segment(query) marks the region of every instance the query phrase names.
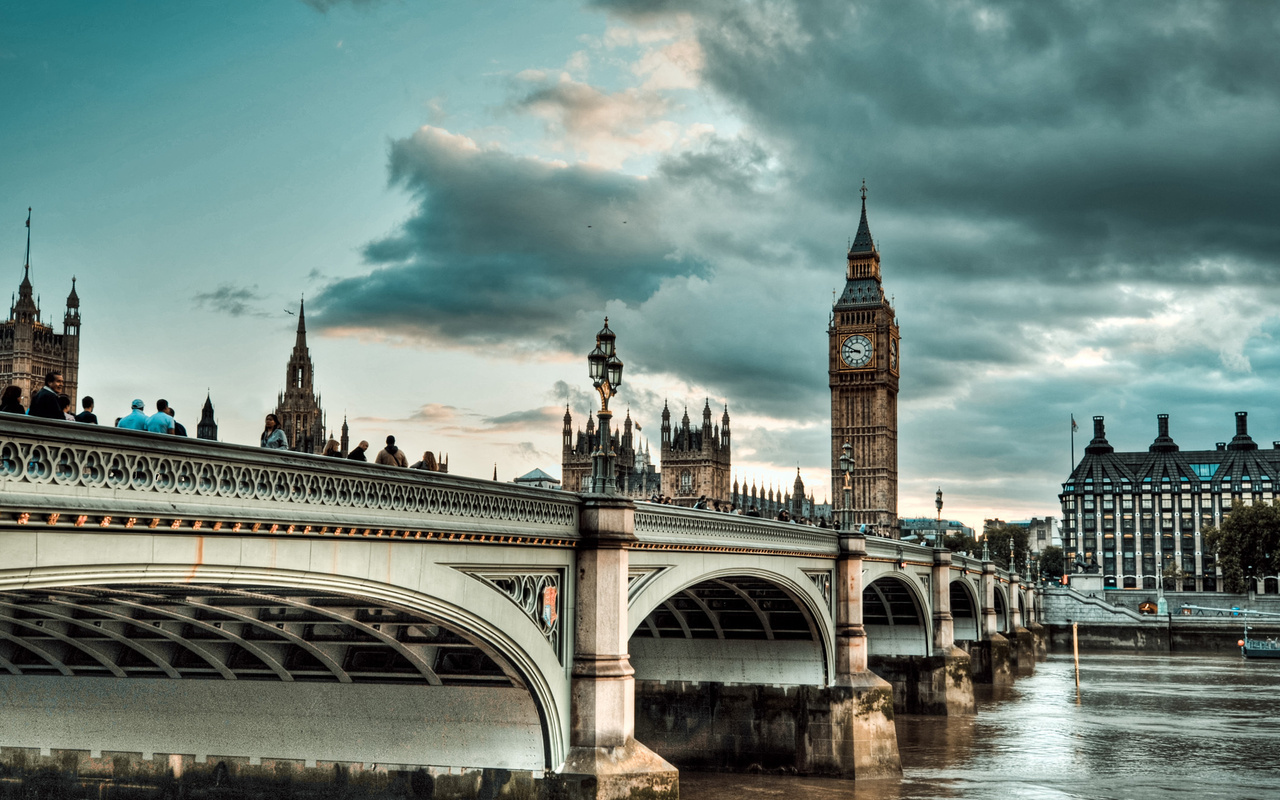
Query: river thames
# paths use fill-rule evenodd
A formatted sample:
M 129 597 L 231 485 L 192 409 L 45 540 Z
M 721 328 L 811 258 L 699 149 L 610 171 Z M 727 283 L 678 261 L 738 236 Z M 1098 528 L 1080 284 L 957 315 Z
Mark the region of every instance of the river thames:
M 882 800 L 1060 798 L 1135 800 L 1178 797 L 1271 799 L 1280 795 L 1280 661 L 1245 661 L 1237 656 L 1082 654 L 1081 687 L 1077 694 L 1070 656 L 1056 655 L 1036 666 L 1036 675 L 1019 679 L 1012 688 L 998 692 L 979 686 L 977 715 L 961 718 L 898 716 L 897 728 L 904 773 L 903 779 L 860 783 L 770 775 L 748 776 L 681 773 L 681 796 L 687 800 L 745 800 L 777 798 Z

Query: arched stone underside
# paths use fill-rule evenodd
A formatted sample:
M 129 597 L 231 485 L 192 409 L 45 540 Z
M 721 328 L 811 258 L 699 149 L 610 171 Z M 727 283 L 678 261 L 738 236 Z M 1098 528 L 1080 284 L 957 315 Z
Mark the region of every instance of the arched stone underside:
M 996 624 L 997 630 L 1003 633 L 1008 630 L 1008 606 L 1003 587 L 997 584 L 993 593 L 996 618 Z
M 63 587 L 53 590 L 0 592 L 0 668 L 14 675 L 63 675 L 199 679 L 398 683 L 438 685 L 482 685 L 527 688 L 516 669 L 491 647 L 424 614 L 336 594 L 312 590 L 156 584 L 124 587 Z
M 42 746 L 41 741 L 72 749 L 201 753 L 270 758 L 308 758 L 298 753 L 327 753 L 325 759 L 386 764 L 494 767 L 536 770 L 554 768 L 561 749 L 553 711 L 544 709 L 546 698 L 502 646 L 424 609 L 369 596 L 361 598 L 322 588 L 263 584 L 214 585 L 146 583 L 62 586 L 0 591 L 0 699 L 8 710 L 6 746 Z M 24 710 L 48 706 L 35 700 L 52 689 L 49 676 L 59 676 L 54 710 L 23 717 Z
M 804 602 L 787 589 L 759 576 L 721 576 L 686 587 L 657 605 L 635 629 L 628 645 L 637 680 L 680 680 L 713 682 L 821 685 L 825 683 L 825 660 L 818 625 Z
M 868 654 L 873 655 L 929 655 L 931 636 L 923 610 L 924 604 L 910 585 L 898 577 L 886 576 L 876 580 L 863 589 L 863 620 L 868 642 Z
M 953 620 L 954 640 L 959 641 L 975 641 L 980 640 L 979 631 L 980 630 L 978 604 L 972 589 L 962 580 L 955 580 L 950 583 L 950 607 Z

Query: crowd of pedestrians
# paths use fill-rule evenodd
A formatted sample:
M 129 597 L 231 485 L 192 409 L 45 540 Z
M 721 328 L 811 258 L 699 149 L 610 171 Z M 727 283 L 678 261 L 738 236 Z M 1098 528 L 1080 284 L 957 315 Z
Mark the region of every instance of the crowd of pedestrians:
M 72 413 L 72 399 L 62 391 L 64 382 L 62 372 L 52 371 L 44 377 L 44 386 L 31 397 L 29 409 L 23 406 L 21 401 L 22 389 L 16 385 L 6 386 L 0 394 L 0 413 L 24 414 L 28 416 L 77 422 L 87 424 L 99 424 L 95 409 L 95 400 L 90 396 L 86 396 L 81 400 L 82 411 L 76 415 Z M 163 399 L 156 400 L 156 413 L 149 415 L 145 413 L 145 402 L 140 399 L 134 399 L 128 414 L 115 420 L 115 426 L 119 428 L 182 436 L 188 435 L 184 426 L 175 420 L 175 410 Z

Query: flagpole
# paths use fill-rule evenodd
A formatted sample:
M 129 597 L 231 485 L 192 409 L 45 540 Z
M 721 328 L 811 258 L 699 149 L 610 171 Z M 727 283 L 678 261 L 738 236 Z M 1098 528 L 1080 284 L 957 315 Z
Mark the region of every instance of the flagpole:
M 28 217 L 26 221 L 27 235 L 27 239 L 26 256 L 24 264 L 25 266 L 29 267 L 29 260 L 31 236 L 31 209 L 29 206 L 28 213 Z

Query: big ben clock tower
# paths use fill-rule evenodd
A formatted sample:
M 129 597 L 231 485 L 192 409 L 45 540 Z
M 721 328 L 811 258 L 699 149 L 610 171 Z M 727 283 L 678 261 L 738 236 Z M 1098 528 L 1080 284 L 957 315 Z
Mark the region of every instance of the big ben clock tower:
M 873 526 L 876 534 L 897 537 L 897 399 L 899 380 L 899 331 L 893 307 L 886 298 L 881 284 L 880 255 L 869 232 L 866 210 L 866 184 L 862 188 L 862 211 L 858 230 L 847 255 L 846 286 L 834 306 L 829 330 L 829 383 L 832 394 L 831 426 L 832 492 L 834 509 L 845 508 L 844 476 L 839 463 L 846 442 L 850 444 L 854 463 L 851 492 L 855 523 Z

